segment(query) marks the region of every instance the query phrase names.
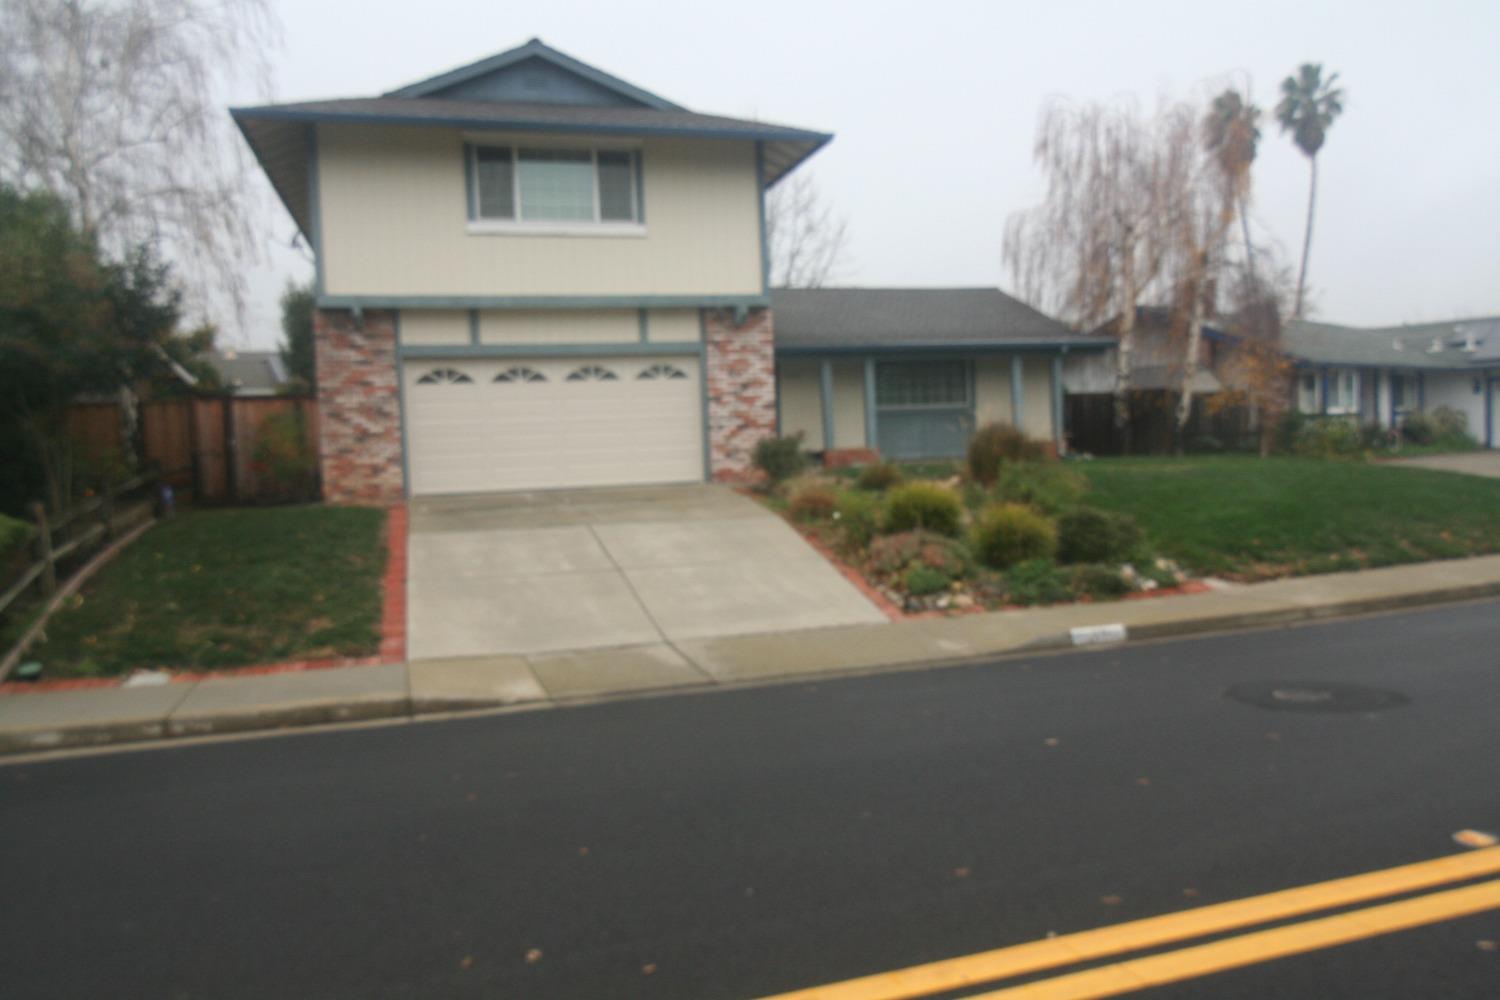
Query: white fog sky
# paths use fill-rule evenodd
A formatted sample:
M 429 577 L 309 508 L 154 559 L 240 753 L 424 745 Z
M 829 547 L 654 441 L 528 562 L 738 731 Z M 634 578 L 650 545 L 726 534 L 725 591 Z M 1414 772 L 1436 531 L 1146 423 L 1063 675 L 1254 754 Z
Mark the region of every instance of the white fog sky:
M 841 285 L 1007 285 L 999 248 L 1007 214 L 1035 203 L 1041 187 L 1030 153 L 1039 110 L 1051 96 L 1090 100 L 1133 95 L 1148 109 L 1162 96 L 1199 99 L 1229 81 L 1249 81 L 1265 116 L 1251 218 L 1257 240 L 1275 239 L 1295 262 L 1306 205 L 1308 164 L 1270 116 L 1281 79 L 1307 60 L 1339 73 L 1347 103 L 1320 156 L 1320 192 L 1309 278 L 1319 319 L 1369 326 L 1500 313 L 1500 2 L 1261 2 L 1231 6 L 1197 2 L 834 2 L 765 0 L 748 3 L 550 0 L 544 3 L 281 0 L 285 45 L 271 57 L 276 101 L 369 96 L 540 37 L 552 46 L 693 109 L 831 131 L 837 137 L 804 166 L 849 223 L 851 242 Z M 305 257 L 285 248 L 295 228 L 278 200 L 266 196 L 270 261 L 253 274 L 251 316 L 241 346 L 271 346 L 279 337 L 276 299 L 285 280 L 311 274 Z

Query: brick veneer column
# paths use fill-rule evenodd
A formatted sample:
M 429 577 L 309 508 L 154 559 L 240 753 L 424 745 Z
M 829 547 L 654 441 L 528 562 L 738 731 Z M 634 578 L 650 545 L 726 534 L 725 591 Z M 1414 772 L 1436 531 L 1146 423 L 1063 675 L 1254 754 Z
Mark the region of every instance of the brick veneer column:
M 365 311 L 359 324 L 349 310 L 318 310 L 315 316 L 315 335 L 321 472 L 324 499 L 330 503 L 350 505 L 388 505 L 403 500 L 398 365 L 396 358 L 396 317 L 393 311 Z
M 711 477 L 720 481 L 740 481 L 755 478 L 752 457 L 757 441 L 776 434 L 776 398 L 772 315 L 769 309 L 753 310 L 744 323 L 736 326 L 731 312 L 719 310 L 704 311 L 705 324 L 710 462 Z

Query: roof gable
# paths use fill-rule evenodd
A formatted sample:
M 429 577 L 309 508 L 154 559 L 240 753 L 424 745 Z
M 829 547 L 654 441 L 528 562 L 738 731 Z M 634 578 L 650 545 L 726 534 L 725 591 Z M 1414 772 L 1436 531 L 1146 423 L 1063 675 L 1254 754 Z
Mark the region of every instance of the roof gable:
M 389 92 L 384 96 L 541 104 L 558 104 L 603 107 L 641 107 L 682 111 L 680 106 L 563 53 L 534 38 L 523 45 Z

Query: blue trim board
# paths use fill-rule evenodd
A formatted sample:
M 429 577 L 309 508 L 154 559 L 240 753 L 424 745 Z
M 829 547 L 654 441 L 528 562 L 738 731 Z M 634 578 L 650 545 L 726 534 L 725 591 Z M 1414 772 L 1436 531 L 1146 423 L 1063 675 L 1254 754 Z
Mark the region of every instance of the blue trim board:
M 874 354 L 882 357 L 963 353 L 979 356 L 1025 352 L 1030 353 L 1067 352 L 1071 350 L 1103 350 L 1116 342 L 1109 338 L 1080 339 L 1061 344 L 1054 340 L 1019 341 L 984 343 L 933 343 L 869 344 L 851 343 L 847 345 L 796 347 L 776 347 L 776 355 L 792 357 L 814 357 L 852 355 L 865 356 Z
M 635 172 L 634 176 L 636 192 L 637 223 L 644 226 L 646 222 L 644 176 L 643 167 L 643 152 L 637 148 L 633 153 Z
M 476 196 L 475 157 L 473 144 L 466 141 L 463 145 L 463 155 L 465 178 L 465 198 L 466 216 L 469 222 L 473 222 L 477 220 Z
M 1024 389 L 1023 360 L 1020 354 L 1012 354 L 1010 361 L 1010 383 L 1012 426 L 1018 430 L 1024 430 Z
M 771 267 L 770 250 L 767 238 L 766 211 L 766 191 L 764 165 L 764 144 L 758 140 L 754 146 L 756 183 L 758 202 L 759 233 L 761 257 L 762 285 L 763 294 L 769 297 Z
M 480 324 L 479 311 L 471 308 L 468 312 L 469 340 L 471 345 L 481 345 Z
M 637 310 L 638 315 L 639 337 L 639 342 L 645 344 L 649 342 L 649 312 L 646 308 L 642 307 Z
M 702 453 L 704 481 L 712 482 L 710 403 L 708 387 L 708 351 L 705 312 L 699 311 L 699 339 L 698 343 Z
M 1064 422 L 1064 404 L 1063 359 L 1061 353 L 1051 358 L 1051 398 L 1054 446 L 1058 456 L 1062 455 L 1065 447 Z
M 402 359 L 458 359 L 481 358 L 605 356 L 616 357 L 639 356 L 689 356 L 698 350 L 698 346 L 688 342 L 678 343 L 645 343 L 630 341 L 613 343 L 523 344 L 403 345 L 397 348 Z
M 863 386 L 864 392 L 866 448 L 878 450 L 878 417 L 876 383 L 876 363 L 873 357 L 867 356 L 864 360 L 864 379 Z
M 820 396 L 822 420 L 823 448 L 824 452 L 835 449 L 834 391 L 834 385 L 831 360 L 825 359 L 820 364 Z
M 1328 395 L 1330 376 L 1329 371 L 1326 367 L 1321 370 L 1320 383 L 1320 398 L 1319 413 L 1325 415 L 1328 413 Z
M 394 329 L 397 346 L 397 357 L 395 362 L 398 393 L 398 417 L 401 446 L 401 466 L 403 481 L 403 496 L 410 500 L 412 489 L 409 462 L 410 451 L 408 438 L 406 393 L 404 372 L 402 367 L 401 338 L 401 317 L 398 311 L 393 318 Z
M 317 306 L 324 309 L 560 309 L 699 308 L 725 308 L 752 309 L 768 307 L 770 303 L 766 296 L 748 295 L 526 296 L 443 295 L 318 295 Z
M 318 147 L 316 125 L 308 127 L 308 204 L 310 233 L 309 238 L 314 256 L 315 271 L 314 288 L 315 299 L 321 299 L 325 289 L 324 270 L 324 258 L 321 222 L 321 204 Z

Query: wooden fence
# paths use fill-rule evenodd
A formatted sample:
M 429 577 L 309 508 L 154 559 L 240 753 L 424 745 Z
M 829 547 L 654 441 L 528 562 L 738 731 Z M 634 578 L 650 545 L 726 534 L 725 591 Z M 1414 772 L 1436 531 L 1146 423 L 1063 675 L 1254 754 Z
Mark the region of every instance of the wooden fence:
M 1106 394 L 1067 395 L 1065 410 L 1065 428 L 1070 451 L 1104 456 L 1123 454 L 1126 449 L 1123 435 L 1115 426 L 1113 396 Z M 1210 407 L 1202 397 L 1194 400 L 1190 418 L 1181 438 L 1186 451 L 1251 450 L 1259 445 L 1247 408 L 1240 406 Z M 1131 393 L 1130 453 L 1144 455 L 1174 453 L 1178 443 L 1175 423 L 1176 393 L 1139 391 Z
M 149 401 L 139 407 L 140 433 L 138 447 L 144 463 L 172 473 L 166 478 L 177 491 L 190 490 L 196 503 L 237 504 L 278 499 L 276 487 L 254 461 L 264 422 L 276 414 L 301 413 L 306 446 L 316 465 L 319 414 L 314 396 L 241 397 L 225 396 Z M 76 444 L 86 453 L 121 447 L 124 435 L 120 409 L 113 403 L 76 404 L 69 412 L 69 422 Z

